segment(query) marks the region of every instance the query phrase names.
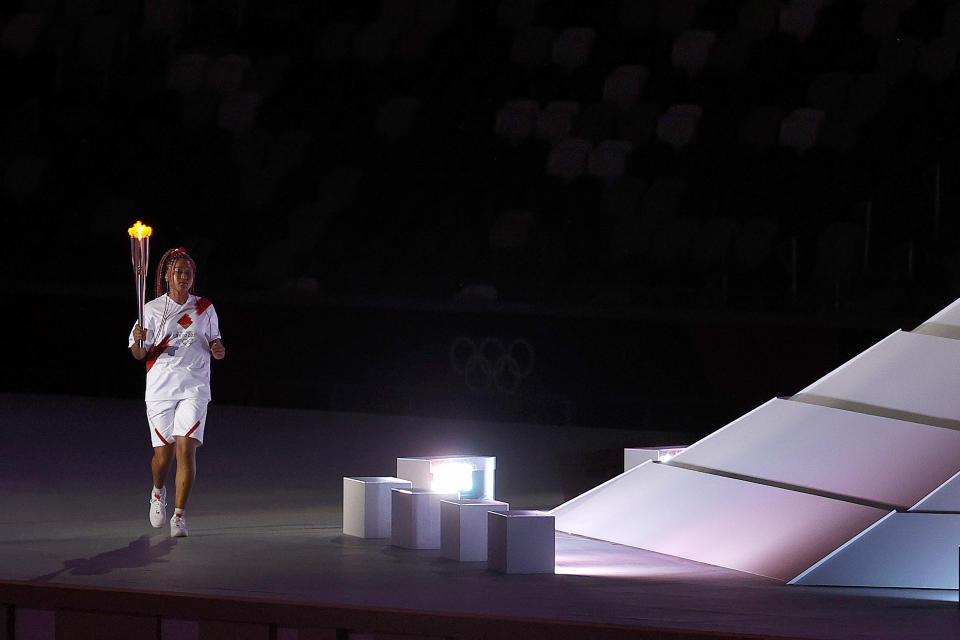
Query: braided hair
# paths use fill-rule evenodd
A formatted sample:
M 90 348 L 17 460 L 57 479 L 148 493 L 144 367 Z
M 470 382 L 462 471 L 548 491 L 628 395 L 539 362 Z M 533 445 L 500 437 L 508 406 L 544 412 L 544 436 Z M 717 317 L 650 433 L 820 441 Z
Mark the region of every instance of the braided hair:
M 161 257 L 157 267 L 155 283 L 156 285 L 156 297 L 158 298 L 165 294 L 168 290 L 168 286 L 166 280 L 166 273 L 170 266 L 178 259 L 185 259 L 193 263 L 194 275 L 194 285 L 191 286 L 189 293 L 194 293 L 197 269 L 195 260 L 189 255 L 183 247 L 168 249 Z

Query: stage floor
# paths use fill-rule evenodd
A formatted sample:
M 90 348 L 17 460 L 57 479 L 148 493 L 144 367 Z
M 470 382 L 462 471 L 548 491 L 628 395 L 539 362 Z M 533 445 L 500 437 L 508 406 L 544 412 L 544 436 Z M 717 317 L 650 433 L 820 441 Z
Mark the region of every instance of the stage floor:
M 390 548 L 384 540 L 361 540 L 340 533 L 341 478 L 345 475 L 391 475 L 396 456 L 460 453 L 497 455 L 498 496 L 517 508 L 546 508 L 560 502 L 560 459 L 576 450 L 589 451 L 621 444 L 625 434 L 616 431 L 232 407 L 211 406 L 206 443 L 198 453 L 198 481 L 188 511 L 190 538 L 174 539 L 147 524 L 149 444 L 139 401 L 0 394 L 0 415 L 5 451 L 0 461 L 0 580 L 268 600 L 466 614 L 500 619 L 519 618 L 793 638 L 941 639 L 960 636 L 957 591 L 837 589 L 787 586 L 773 580 L 628 547 L 557 533 L 557 575 L 507 576 L 487 572 L 483 563 L 458 563 L 440 558 L 438 552 Z

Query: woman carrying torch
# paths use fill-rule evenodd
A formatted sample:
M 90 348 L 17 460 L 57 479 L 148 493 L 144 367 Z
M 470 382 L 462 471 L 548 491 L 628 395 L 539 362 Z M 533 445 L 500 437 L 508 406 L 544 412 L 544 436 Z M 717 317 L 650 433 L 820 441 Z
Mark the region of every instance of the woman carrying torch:
M 210 357 L 221 360 L 225 355 L 216 313 L 210 301 L 193 294 L 196 265 L 184 248 L 169 249 L 161 258 L 156 273 L 156 298 L 143 306 L 142 324 L 138 321 L 128 337 L 129 347 L 134 358 L 146 361 L 146 410 L 154 453 L 152 461 L 153 487 L 150 496 L 149 520 L 153 527 L 160 528 L 166 519 L 166 494 L 165 481 L 175 456 L 177 461 L 175 511 L 170 521 L 171 537 L 188 536 L 184 512 L 194 479 L 196 450 L 203 442 L 207 406 L 210 400 Z

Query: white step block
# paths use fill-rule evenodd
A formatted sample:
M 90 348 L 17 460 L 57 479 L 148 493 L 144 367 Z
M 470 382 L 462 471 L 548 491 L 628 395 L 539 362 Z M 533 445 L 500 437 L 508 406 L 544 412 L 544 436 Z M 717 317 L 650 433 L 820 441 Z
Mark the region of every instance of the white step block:
M 395 489 L 391 491 L 392 503 L 391 545 L 411 549 L 440 549 L 440 500 L 456 499 L 458 494 L 432 491 L 428 489 L 414 489 Z
M 792 584 L 864 587 L 882 587 L 944 589 L 958 589 L 958 546 L 960 539 L 960 514 L 910 513 L 897 512 L 890 515 L 791 581 Z
M 494 500 L 472 499 L 462 499 L 460 500 L 442 500 L 440 504 L 441 512 L 441 553 L 443 557 L 464 562 L 487 561 L 487 546 L 488 540 L 487 515 L 488 511 L 509 512 L 509 503 Z
M 411 482 L 395 477 L 381 477 L 343 477 L 343 534 L 365 538 L 388 538 L 391 534 L 391 488 L 411 488 Z
M 488 524 L 488 552 L 487 557 L 488 569 L 502 573 L 523 574 L 555 573 L 555 517 L 549 513 L 540 511 L 519 510 L 502 512 L 491 511 L 487 512 Z

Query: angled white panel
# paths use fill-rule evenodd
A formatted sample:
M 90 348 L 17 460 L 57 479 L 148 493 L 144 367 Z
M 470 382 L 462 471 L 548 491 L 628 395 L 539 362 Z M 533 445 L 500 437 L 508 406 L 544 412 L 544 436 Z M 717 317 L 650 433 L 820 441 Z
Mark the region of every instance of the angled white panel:
M 955 421 L 960 420 L 960 372 L 960 341 L 941 337 L 898 331 L 801 391 L 799 395 L 807 394 L 913 414 Z
M 960 298 L 927 320 L 927 323 L 932 323 L 956 326 L 960 326 Z
M 887 511 L 823 497 L 655 463 L 647 462 L 554 509 L 557 530 L 641 548 L 783 580 L 789 580 L 886 515 Z
M 960 514 L 893 513 L 886 519 L 854 539 L 790 582 L 803 585 L 953 589 L 958 589 L 958 542 L 960 538 Z
M 913 512 L 953 512 L 960 513 L 960 471 L 920 501 L 909 510 Z
M 894 506 L 905 509 L 914 505 L 960 470 L 960 431 L 788 400 L 774 399 L 715 432 L 675 456 L 671 461 L 725 472 Z

